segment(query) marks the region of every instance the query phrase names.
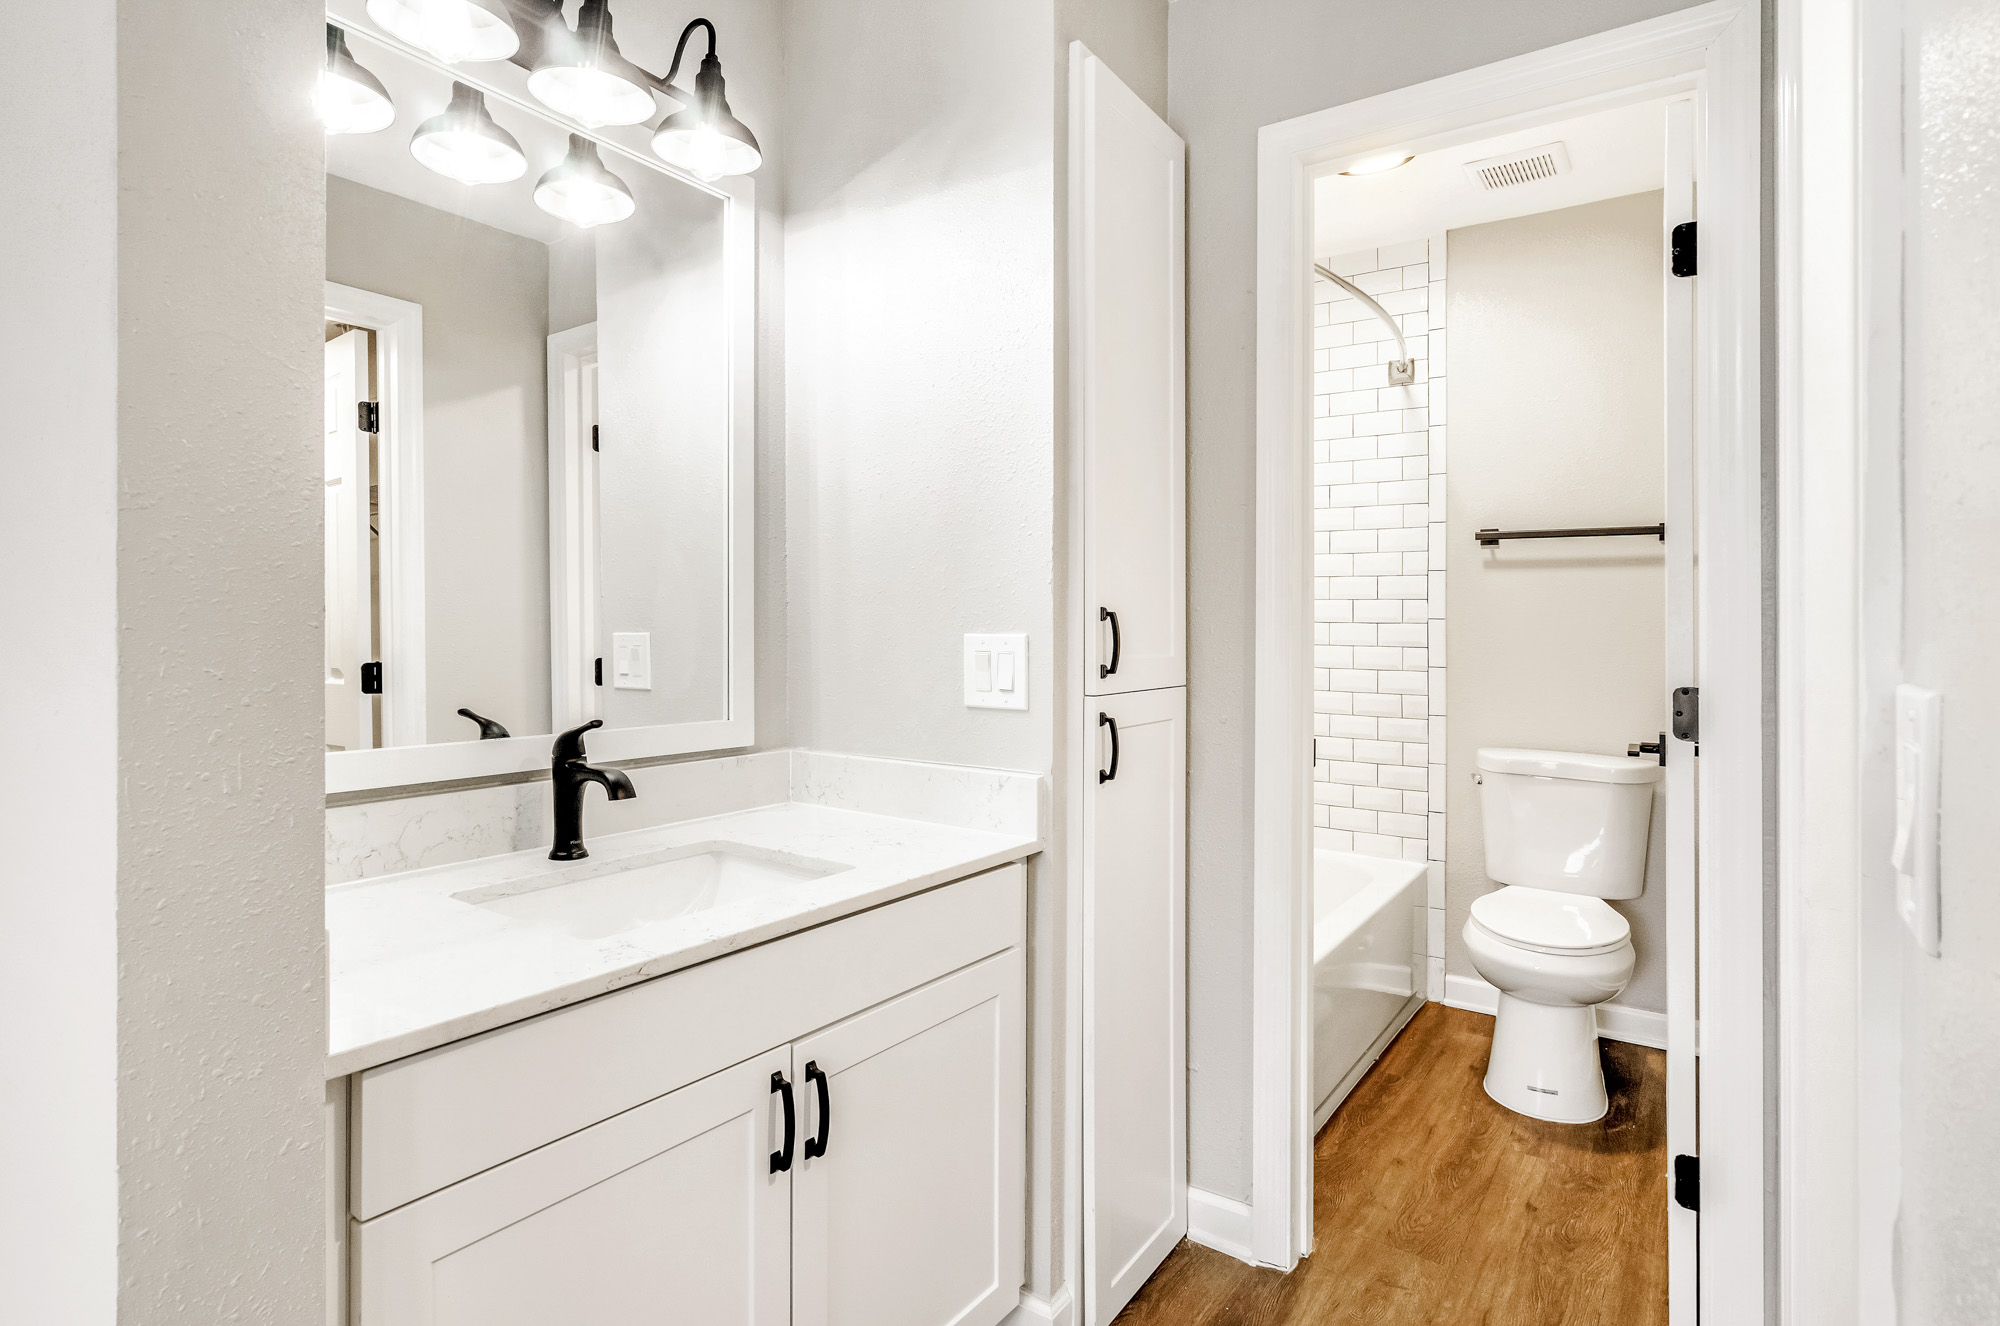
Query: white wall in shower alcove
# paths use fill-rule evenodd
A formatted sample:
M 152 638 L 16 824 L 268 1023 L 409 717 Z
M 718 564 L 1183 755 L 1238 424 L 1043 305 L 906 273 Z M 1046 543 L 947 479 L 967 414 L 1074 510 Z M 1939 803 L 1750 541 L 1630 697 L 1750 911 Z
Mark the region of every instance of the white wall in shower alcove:
M 1314 847 L 1430 863 L 1428 997 L 1443 998 L 1444 816 L 1444 711 L 1444 538 L 1445 426 L 1444 240 L 1439 236 L 1333 256 L 1325 265 L 1366 291 L 1398 322 L 1415 363 L 1414 383 L 1390 387 L 1386 367 L 1397 351 L 1393 335 L 1375 314 L 1334 283 L 1315 277 L 1313 286 L 1314 720 Z

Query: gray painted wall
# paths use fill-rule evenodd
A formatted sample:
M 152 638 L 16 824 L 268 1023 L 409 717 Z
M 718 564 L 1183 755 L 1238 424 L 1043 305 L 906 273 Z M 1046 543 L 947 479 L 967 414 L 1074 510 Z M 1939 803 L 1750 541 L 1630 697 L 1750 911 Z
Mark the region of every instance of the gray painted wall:
M 1176 0 L 1169 9 L 1169 121 L 1188 142 L 1188 244 L 1191 255 L 1188 289 L 1190 695 L 1189 884 L 1190 1182 L 1227 1198 L 1250 1198 L 1250 829 L 1254 588 L 1255 148 L 1258 127 L 1684 8 L 1672 0 L 1563 0 L 1501 7 L 1475 0 L 1422 0 L 1393 6 L 1322 0 Z
M 1658 732 L 1665 701 L 1665 556 L 1658 541 L 1630 539 L 1512 543 L 1488 552 L 1472 536 L 1481 527 L 1543 528 L 1654 522 L 1664 512 L 1662 194 L 1656 191 L 1449 231 L 1449 303 L 1448 662 L 1447 973 L 1476 978 L 1462 935 L 1473 900 L 1498 886 L 1486 875 L 1480 791 L 1471 781 L 1479 747 L 1523 747 L 1617 754 Z M 1644 894 L 1611 904 L 1631 921 L 1638 965 L 1620 1004 L 1665 1013 L 1664 816 L 1656 811 Z
M 1903 1205 L 1898 1228 L 1901 1319 L 1926 1326 L 1971 1326 L 2000 1320 L 2000 1134 L 2000 1040 L 1993 1014 L 2000 1001 L 2000 890 L 1993 885 L 2000 833 L 1991 787 L 1991 751 L 2000 741 L 2000 690 L 1995 684 L 2000 635 L 1994 565 L 2000 557 L 2000 386 L 1991 369 L 2000 350 L 2000 268 L 1995 261 L 1995 236 L 2000 233 L 2000 107 L 1992 74 L 2000 52 L 2000 10 L 1977 0 L 1924 0 L 1911 8 L 1918 152 L 1911 161 L 1920 194 L 1913 217 L 1905 445 L 1905 677 L 1942 693 L 1944 728 L 1942 783 L 1942 956 L 1931 960 L 1906 945 L 1903 1008 Z

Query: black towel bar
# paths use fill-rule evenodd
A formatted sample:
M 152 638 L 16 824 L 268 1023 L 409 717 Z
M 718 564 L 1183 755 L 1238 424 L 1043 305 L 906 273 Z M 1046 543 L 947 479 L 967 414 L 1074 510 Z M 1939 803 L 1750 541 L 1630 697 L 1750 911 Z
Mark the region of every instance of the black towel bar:
M 1654 536 L 1663 542 L 1666 536 L 1664 523 L 1654 525 L 1518 530 L 1481 529 L 1476 532 L 1477 542 L 1483 546 L 1497 546 L 1502 540 L 1621 536 Z

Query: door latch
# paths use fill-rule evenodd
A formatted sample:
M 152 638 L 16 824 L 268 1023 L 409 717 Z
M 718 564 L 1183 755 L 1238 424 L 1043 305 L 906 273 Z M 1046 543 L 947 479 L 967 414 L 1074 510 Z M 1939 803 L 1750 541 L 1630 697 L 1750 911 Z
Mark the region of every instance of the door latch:
M 1678 1154 L 1673 1159 L 1673 1198 L 1676 1204 L 1690 1211 L 1699 1211 L 1700 1173 L 1700 1162 L 1697 1156 Z
M 379 660 L 361 663 L 361 694 L 379 695 L 383 693 L 383 665 Z
M 1628 757 L 1638 757 L 1642 755 L 1652 755 L 1657 756 L 1658 765 L 1665 766 L 1667 762 L 1666 751 L 1666 733 L 1661 732 L 1655 742 L 1632 743 L 1628 745 Z
M 1680 687 L 1673 690 L 1671 697 L 1673 736 L 1679 740 L 1694 743 L 1699 743 L 1699 687 Z

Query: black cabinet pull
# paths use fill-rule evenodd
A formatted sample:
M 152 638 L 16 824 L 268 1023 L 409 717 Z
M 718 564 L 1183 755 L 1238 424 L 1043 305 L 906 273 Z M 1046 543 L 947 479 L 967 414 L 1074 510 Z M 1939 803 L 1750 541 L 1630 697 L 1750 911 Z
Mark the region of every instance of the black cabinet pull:
M 1100 680 L 1117 672 L 1122 650 L 1122 639 L 1116 612 L 1101 606 L 1099 622 L 1110 621 L 1112 636 L 1112 654 L 1110 663 L 1106 665 L 1100 664 Z
M 804 1153 L 807 1160 L 826 1155 L 830 1124 L 830 1101 L 828 1076 L 817 1067 L 816 1061 L 808 1061 L 805 1072 L 807 1082 L 816 1085 L 818 1096 L 818 1132 L 816 1138 L 808 1138 L 805 1143 Z
M 796 1128 L 795 1106 L 792 1086 L 784 1077 L 782 1071 L 774 1071 L 771 1076 L 771 1092 L 781 1093 L 784 1117 L 784 1140 L 782 1150 L 770 1154 L 770 1171 L 774 1173 L 788 1171 L 793 1164 L 793 1151 Z
M 1107 713 L 1099 712 L 1099 727 L 1109 727 L 1111 740 L 1111 755 L 1109 771 L 1099 770 L 1098 777 L 1100 784 L 1114 780 L 1117 775 L 1120 754 L 1118 728 L 1116 722 Z

